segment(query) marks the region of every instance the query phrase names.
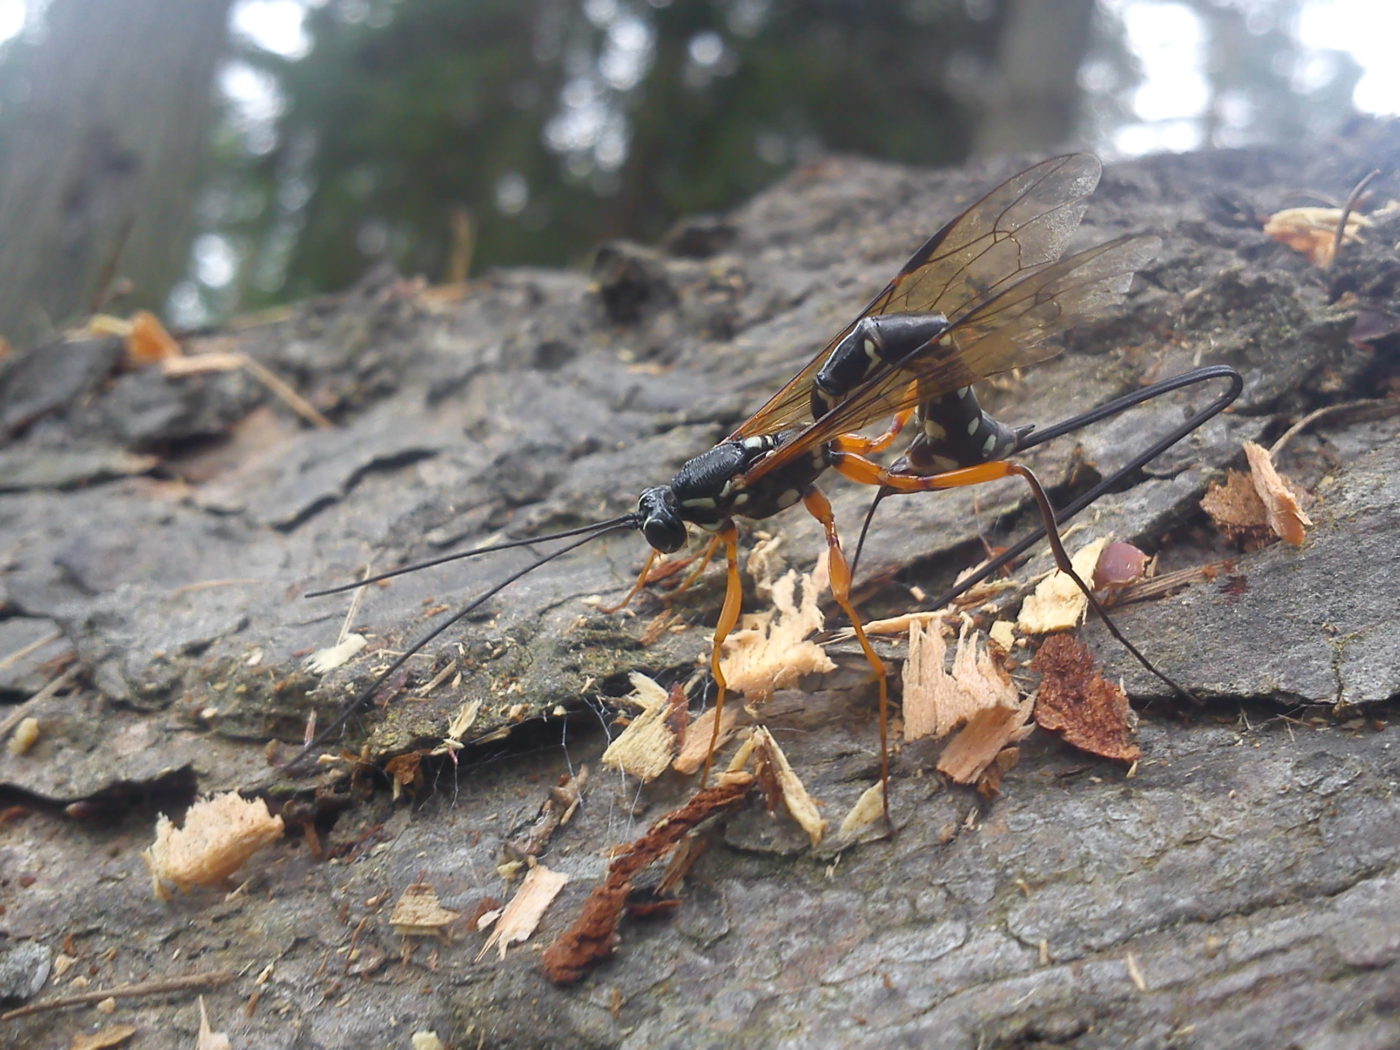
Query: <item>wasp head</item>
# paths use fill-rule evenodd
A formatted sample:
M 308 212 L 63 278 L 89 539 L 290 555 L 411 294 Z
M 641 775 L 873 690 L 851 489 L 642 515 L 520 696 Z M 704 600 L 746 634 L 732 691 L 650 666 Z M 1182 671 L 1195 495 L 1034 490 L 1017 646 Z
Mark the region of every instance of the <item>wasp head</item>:
M 637 514 L 641 522 L 640 526 L 646 540 L 654 549 L 663 553 L 672 553 L 682 548 L 687 540 L 687 526 L 678 513 L 679 507 L 675 494 L 669 486 L 658 486 L 644 490 L 639 498 Z

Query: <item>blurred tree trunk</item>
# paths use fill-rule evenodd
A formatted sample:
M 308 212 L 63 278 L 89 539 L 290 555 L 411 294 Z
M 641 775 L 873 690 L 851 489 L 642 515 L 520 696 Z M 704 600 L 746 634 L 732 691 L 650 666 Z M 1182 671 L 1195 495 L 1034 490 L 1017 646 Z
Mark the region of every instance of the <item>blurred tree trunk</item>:
M 1043 152 L 1065 144 L 1073 131 L 1081 92 L 1077 75 L 1088 48 L 1095 0 L 1063 0 L 1054 4 L 1039 0 L 1013 0 L 1007 11 L 996 59 L 997 70 L 984 96 L 983 114 L 977 129 L 974 152 L 983 155 L 1018 151 Z
M 11 117 L 7 139 L 0 148 L 0 333 L 23 343 L 43 337 L 52 327 L 93 310 L 114 282 L 130 283 L 132 304 L 159 307 L 184 270 L 189 251 L 197 179 L 206 153 L 213 114 L 212 81 L 226 42 L 229 0 L 51 0 L 44 17 L 44 34 L 24 56 L 23 109 Z

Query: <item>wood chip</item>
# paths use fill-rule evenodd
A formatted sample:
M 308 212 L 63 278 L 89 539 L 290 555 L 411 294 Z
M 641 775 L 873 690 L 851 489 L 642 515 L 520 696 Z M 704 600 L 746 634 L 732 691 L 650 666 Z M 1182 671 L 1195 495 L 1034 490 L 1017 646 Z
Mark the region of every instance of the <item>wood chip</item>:
M 759 726 L 730 763 L 729 772 L 734 772 L 752 763 L 756 775 L 760 784 L 771 785 L 770 812 L 781 804 L 808 836 L 814 847 L 820 842 L 829 824 L 821 817 L 817 805 L 793 770 L 786 756 L 766 727 Z
M 718 752 L 734 733 L 738 717 L 735 704 L 726 705 L 717 735 L 714 731 L 715 709 L 711 707 L 690 723 L 681 750 L 672 764 L 676 771 L 685 775 L 692 775 L 701 768 L 709 757 L 712 748 Z
M 1043 634 L 1069 629 L 1081 623 L 1088 606 L 1088 598 L 1068 574 L 1057 570 L 1040 583 L 1033 594 L 1027 597 L 1018 616 L 1017 626 L 1024 634 Z M 1103 549 L 1111 542 L 1111 537 L 1103 537 L 1080 549 L 1070 560 L 1075 572 L 1083 580 L 1091 580 Z
M 1342 209 L 1326 207 L 1300 207 L 1281 210 L 1269 217 L 1264 226 L 1264 232 L 1277 241 L 1306 256 L 1315 267 L 1326 269 L 1332 264 L 1337 230 L 1343 214 Z M 1354 212 L 1348 214 L 1342 243 L 1363 241 L 1362 231 L 1371 225 L 1370 219 Z
M 865 790 L 842 820 L 837 833 L 837 838 L 843 841 L 851 838 L 868 827 L 883 823 L 885 811 L 884 785 L 878 781 Z
M 647 676 L 634 672 L 629 676 L 634 690 L 623 702 L 639 706 L 641 711 L 605 751 L 601 760 L 605 767 L 625 772 L 646 782 L 654 779 L 669 768 L 678 748 L 678 735 L 668 716 L 671 711 L 670 696 L 666 690 Z
M 738 804 L 747 794 L 754 782 L 752 773 L 722 775 L 717 784 L 698 792 L 682 806 L 657 820 L 645 834 L 612 860 L 607 877 L 590 895 L 579 918 L 544 951 L 542 960 L 546 974 L 555 984 L 571 984 L 581 979 L 591 967 L 614 952 L 618 941 L 616 932 L 635 878 L 643 869 L 669 852 L 700 823 Z
M 309 672 L 316 675 L 323 675 L 345 664 L 367 646 L 368 640 L 360 634 L 351 633 L 336 644 L 316 651 L 307 658 L 304 665 Z
M 1306 536 L 1306 528 L 1314 524 L 1301 507 L 1293 485 L 1277 472 L 1267 451 L 1253 442 L 1245 442 L 1244 448 L 1255 487 L 1263 503 L 1270 528 L 1279 536 L 1293 546 L 1302 546 Z
M 226 1033 L 213 1031 L 209 1022 L 204 999 L 202 995 L 198 997 L 199 1025 L 195 1050 L 232 1050 L 232 1043 Z
M 970 636 L 970 624 L 965 621 L 958 638 L 951 672 L 944 669 L 946 649 L 940 623 L 915 624 L 910 628 L 908 657 L 903 670 L 903 691 L 904 739 L 911 741 L 927 737 L 941 738 L 959 726 L 969 722 L 977 712 L 985 709 L 1018 710 L 1020 702 L 1019 693 L 1009 677 L 998 665 L 990 653 L 979 646 L 975 636 Z
M 1042 673 L 1042 680 L 1035 707 L 1035 719 L 1042 728 L 1061 733 L 1066 742 L 1079 749 L 1104 757 L 1130 762 L 1141 758 L 1141 750 L 1133 740 L 1136 718 L 1121 687 L 1104 679 L 1095 666 L 1091 655 L 1078 639 L 1069 635 L 1056 635 L 1046 640 L 1032 662 L 1032 668 Z
M 1034 702 L 1028 697 L 1013 709 L 998 707 L 979 710 L 946 745 L 937 764 L 937 769 L 958 783 L 975 784 L 996 760 L 1003 748 L 1024 738 L 1034 729 L 1033 723 L 1028 725 Z
M 1224 483 L 1212 484 L 1200 501 L 1201 507 L 1221 531 L 1234 542 L 1247 549 L 1252 549 L 1272 541 L 1272 532 L 1269 528 L 1267 512 L 1250 475 L 1241 471 L 1229 470 Z
M 992 624 L 988 631 L 988 636 L 991 641 L 996 643 L 1003 651 L 1010 652 L 1015 642 L 1015 625 L 1011 621 L 998 619 Z
M 1200 504 L 1221 531 L 1247 549 L 1258 548 L 1278 536 L 1295 545 L 1301 545 L 1305 537 L 1305 528 L 1314 524 L 1300 506 L 1300 491 L 1292 481 L 1276 471 L 1266 450 L 1253 442 L 1246 442 L 1244 448 L 1251 472 L 1228 471 L 1225 483 L 1211 486 Z
M 552 870 L 541 864 L 536 864 L 531 869 L 500 916 L 476 958 L 478 962 L 494 947 L 498 949 L 499 957 L 503 960 L 509 945 L 523 942 L 533 934 L 545 912 L 570 878 L 566 873 Z
M 128 367 L 138 367 L 183 356 L 179 344 L 155 315 L 142 309 L 132 316 L 129 329 L 125 337 L 125 361 Z
M 396 903 L 389 920 L 396 933 L 406 937 L 438 937 L 446 939 L 448 935 L 448 927 L 459 918 L 461 913 L 442 907 L 435 889 L 428 883 L 418 882 L 407 887 Z
M 772 609 L 745 616 L 740 626 L 725 639 L 721 659 L 721 669 L 729 688 L 758 703 L 769 699 L 775 691 L 793 686 L 805 674 L 830 672 L 836 665 L 819 645 L 808 637 L 822 628 L 824 620 L 818 599 L 827 584 L 827 560 L 824 552 L 812 574 L 800 575 L 793 569 L 772 584 Z
M 271 815 L 263 799 L 246 800 L 231 791 L 194 803 L 187 812 L 183 828 L 177 829 L 165 814 L 158 816 L 155 842 L 143 854 L 152 873 L 155 894 L 163 899 L 169 899 L 168 883 L 187 893 L 196 886 L 218 886 L 257 851 L 281 838 L 285 828 L 282 819 Z

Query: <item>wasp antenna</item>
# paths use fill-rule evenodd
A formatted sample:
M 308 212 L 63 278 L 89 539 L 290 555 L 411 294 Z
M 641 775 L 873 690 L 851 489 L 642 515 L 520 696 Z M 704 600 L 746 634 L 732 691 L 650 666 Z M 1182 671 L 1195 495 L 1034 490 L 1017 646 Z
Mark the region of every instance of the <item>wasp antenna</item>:
M 387 579 L 450 562 L 515 548 L 588 534 L 588 538 L 625 527 L 638 528 L 641 521 L 634 512 L 610 520 L 546 535 L 511 541 L 454 553 L 404 566 L 363 579 L 305 593 L 303 597 L 308 599 L 341 593 Z
M 416 642 L 397 658 L 351 701 L 337 717 L 322 730 L 291 759 L 279 767 L 284 772 L 294 769 L 360 711 L 391 676 L 448 629 L 470 614 L 506 587 L 551 561 L 573 551 L 606 534 L 638 527 L 635 515 L 625 515 L 617 519 L 589 527 L 593 532 L 544 556 L 508 576 L 475 598 Z M 555 539 L 578 535 L 583 529 L 554 534 L 545 539 Z M 530 540 L 501 545 L 493 549 L 521 546 Z M 468 553 L 486 553 L 485 549 Z
M 865 515 L 850 564 L 850 571 L 853 579 L 856 573 L 865 542 L 874 517 L 879 505 L 885 497 L 893 494 L 893 490 L 883 486 L 877 490 Z

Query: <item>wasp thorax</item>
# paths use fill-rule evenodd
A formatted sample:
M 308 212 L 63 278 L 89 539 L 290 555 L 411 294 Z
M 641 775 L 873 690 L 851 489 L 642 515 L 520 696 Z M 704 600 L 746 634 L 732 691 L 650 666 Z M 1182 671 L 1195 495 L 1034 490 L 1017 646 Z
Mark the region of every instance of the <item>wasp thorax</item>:
M 682 548 L 687 540 L 687 526 L 679 515 L 677 499 L 669 485 L 645 489 L 638 500 L 638 512 L 644 537 L 653 548 L 663 553 L 672 553 Z

